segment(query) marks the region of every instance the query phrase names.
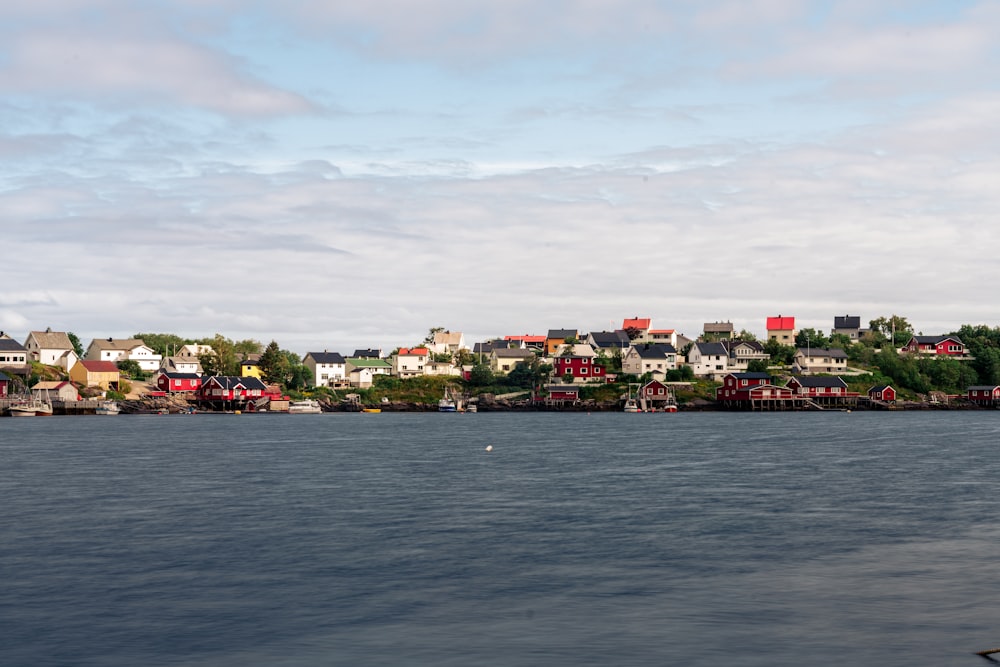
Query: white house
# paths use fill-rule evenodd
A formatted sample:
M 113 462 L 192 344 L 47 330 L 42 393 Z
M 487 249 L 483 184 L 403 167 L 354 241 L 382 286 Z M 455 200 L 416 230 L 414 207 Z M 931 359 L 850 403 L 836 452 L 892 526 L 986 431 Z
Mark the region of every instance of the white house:
M 844 372 L 847 368 L 847 355 L 842 349 L 798 348 L 793 359 L 793 371 L 801 374 L 818 373 L 825 373 L 834 374 Z
M 68 372 L 78 359 L 73 345 L 65 332 L 53 332 L 48 328 L 43 332 L 33 331 L 29 333 L 24 345 L 32 360 L 47 365 L 59 367 Z
M 426 345 L 432 354 L 454 354 L 463 349 L 468 349 L 464 340 L 464 335 L 460 332 L 443 331 L 434 333 L 433 342 Z
M 157 354 L 140 339 L 109 339 L 94 339 L 88 348 L 84 358 L 88 360 L 99 361 L 109 361 L 115 363 L 125 360 L 136 361 L 141 369 L 147 372 L 154 372 L 159 369 L 162 359 L 162 355 Z
M 392 356 L 390 361 L 392 374 L 401 378 L 406 378 L 424 375 L 424 369 L 429 360 L 430 352 L 427 347 L 419 347 L 415 348 L 401 348 Z
M 730 358 L 729 351 L 722 342 L 696 342 L 691 346 L 686 359 L 687 364 L 692 370 L 695 376 L 716 379 L 720 379 L 729 373 L 729 364 Z
M 160 370 L 171 373 L 194 374 L 200 376 L 204 374 L 200 361 L 197 357 L 183 356 L 169 356 L 163 358 L 160 365 Z
M 677 352 L 673 346 L 665 344 L 648 344 L 644 343 L 631 347 L 622 358 L 622 369 L 623 373 L 642 376 L 647 373 L 665 375 L 666 371 L 677 369 Z
M 313 380 L 313 386 L 322 387 L 334 385 L 338 383 L 347 381 L 347 361 L 340 353 L 324 351 L 322 352 L 308 352 L 303 359 L 303 365 L 310 369 Z

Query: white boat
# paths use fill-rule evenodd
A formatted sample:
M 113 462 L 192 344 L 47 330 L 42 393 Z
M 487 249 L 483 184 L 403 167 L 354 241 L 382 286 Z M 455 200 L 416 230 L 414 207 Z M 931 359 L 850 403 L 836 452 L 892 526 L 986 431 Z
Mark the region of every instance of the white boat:
M 477 404 L 475 403 L 469 403 L 467 407 L 466 408 L 466 412 L 471 413 L 477 413 Z
M 11 416 L 19 417 L 32 416 L 51 416 L 53 412 L 52 404 L 47 395 L 43 398 L 41 392 L 36 392 L 32 398 L 24 400 L 14 404 L 9 407 L 9 412 Z
M 637 403 L 634 398 L 629 398 L 626 402 L 624 408 L 624 412 L 629 413 L 637 413 L 641 411 Z
M 24 401 L 24 402 L 12 404 L 8 409 L 11 417 L 32 417 L 36 416 L 36 411 L 35 407 L 31 401 Z
M 96 409 L 96 415 L 116 415 L 120 414 L 120 406 L 114 401 L 107 400 L 109 401 L 103 401 L 99 403 Z
M 317 401 L 312 399 L 303 399 L 305 400 L 292 401 L 289 405 L 288 412 L 292 414 L 318 414 L 322 412 L 321 404 Z
M 455 401 L 451 396 L 447 388 L 443 397 L 438 404 L 438 412 L 457 412 L 457 406 Z

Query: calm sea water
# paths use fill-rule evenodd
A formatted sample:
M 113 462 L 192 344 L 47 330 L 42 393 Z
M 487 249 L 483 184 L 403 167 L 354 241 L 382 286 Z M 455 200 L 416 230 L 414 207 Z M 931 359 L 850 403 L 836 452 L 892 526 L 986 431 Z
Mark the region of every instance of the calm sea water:
M 1000 413 L 854 413 L 790 414 L 378 414 L 61 417 L 0 420 L 0 665 L 456 665 L 979 665 L 975 651 L 1000 646 Z

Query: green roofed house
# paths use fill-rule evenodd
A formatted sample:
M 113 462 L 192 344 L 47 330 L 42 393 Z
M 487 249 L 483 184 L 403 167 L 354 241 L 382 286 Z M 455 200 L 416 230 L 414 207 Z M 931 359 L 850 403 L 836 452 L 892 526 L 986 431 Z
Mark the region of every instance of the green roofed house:
M 372 387 L 374 375 L 389 375 L 392 367 L 387 361 L 381 359 L 371 358 L 361 358 L 354 357 L 346 359 L 346 366 L 347 376 L 352 386 L 363 388 Z

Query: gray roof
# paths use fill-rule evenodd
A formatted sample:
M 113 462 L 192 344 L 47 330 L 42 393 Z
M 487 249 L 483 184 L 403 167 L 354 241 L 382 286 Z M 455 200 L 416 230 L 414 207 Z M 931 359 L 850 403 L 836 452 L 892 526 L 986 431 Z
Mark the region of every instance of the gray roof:
M 771 374 L 764 372 L 744 372 L 742 373 L 732 373 L 732 375 L 738 379 L 771 379 Z
M 860 316 L 854 316 L 847 315 L 843 316 L 834 316 L 834 329 L 859 329 L 861 325 Z
M 312 358 L 316 363 L 325 364 L 345 364 L 346 362 L 345 358 L 340 353 L 334 352 L 327 352 L 308 352 L 306 356 Z
M 205 384 L 213 380 L 217 381 L 219 385 L 226 389 L 232 389 L 241 384 L 245 389 L 257 389 L 266 390 L 267 386 L 259 379 L 254 377 L 240 376 L 212 376 L 203 379 Z
M 796 376 L 791 379 L 796 381 L 800 386 L 821 388 L 830 387 L 847 387 L 846 382 L 839 377 L 833 376 Z
M 935 345 L 947 339 L 953 340 L 960 344 L 964 345 L 958 336 L 952 335 L 932 335 L 928 336 L 920 335 L 916 335 L 912 338 L 919 344 L 931 344 Z
M 73 350 L 74 348 L 66 333 L 65 332 L 39 331 L 33 331 L 29 333 L 29 338 L 34 338 L 40 349 L 52 349 Z
M 10 381 L 11 378 L 5 374 L 1 372 L 0 373 L 0 381 Z
M 734 329 L 732 322 L 715 322 L 713 323 L 705 323 L 703 329 L 704 333 L 732 333 Z
M 534 351 L 532 350 L 516 348 L 496 348 L 490 352 L 498 358 L 515 358 L 522 359 L 536 356 Z
M 695 343 L 699 351 L 704 355 L 710 355 L 729 356 L 729 351 L 724 344 L 716 342 L 710 343 Z
M 2 338 L 0 341 L 0 351 L 7 351 L 28 352 L 20 343 L 13 339 Z
M 624 331 L 614 331 L 612 332 L 603 331 L 599 332 L 591 332 L 588 334 L 594 345 L 601 348 L 614 348 L 627 347 L 630 343 L 628 336 Z
M 991 391 L 997 389 L 1000 385 L 993 385 L 989 386 L 985 385 L 981 385 L 977 386 L 971 386 L 967 388 L 967 391 L 979 390 L 980 391 Z
M 841 349 L 836 348 L 832 349 L 816 348 L 798 348 L 798 352 L 802 353 L 803 355 L 812 357 L 819 356 L 825 356 L 833 358 L 847 358 L 847 354 Z
M 576 338 L 578 334 L 578 331 L 574 329 L 553 329 L 548 331 L 547 338 L 550 339 L 555 339 Z
M 663 358 L 668 355 L 677 353 L 675 349 L 672 345 L 664 343 L 657 343 L 655 344 L 642 344 L 638 345 L 633 348 L 640 358 L 646 359 L 653 358 Z

